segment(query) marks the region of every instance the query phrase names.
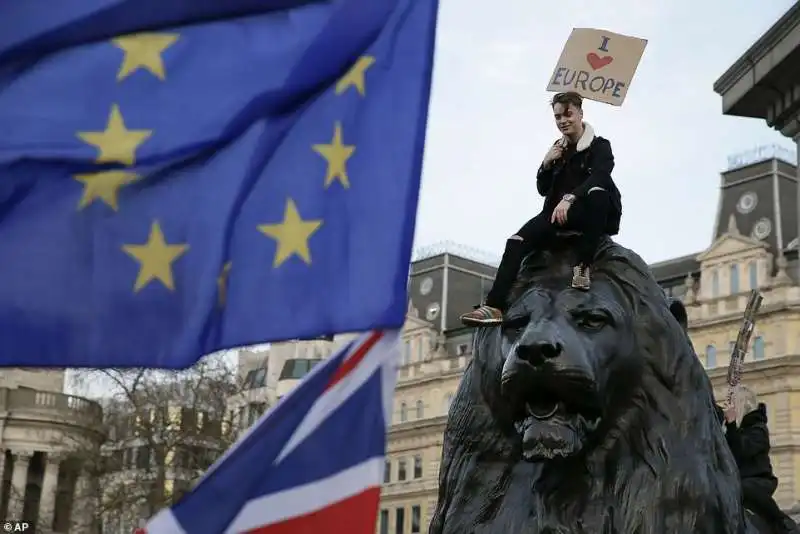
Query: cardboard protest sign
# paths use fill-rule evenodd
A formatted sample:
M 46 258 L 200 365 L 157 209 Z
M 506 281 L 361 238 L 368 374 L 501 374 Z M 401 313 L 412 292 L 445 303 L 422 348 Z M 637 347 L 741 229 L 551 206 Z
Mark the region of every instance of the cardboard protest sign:
M 575 28 L 567 41 L 548 85 L 547 91 L 556 92 L 576 91 L 585 98 L 617 106 L 622 105 L 647 44 L 647 40 L 592 28 Z

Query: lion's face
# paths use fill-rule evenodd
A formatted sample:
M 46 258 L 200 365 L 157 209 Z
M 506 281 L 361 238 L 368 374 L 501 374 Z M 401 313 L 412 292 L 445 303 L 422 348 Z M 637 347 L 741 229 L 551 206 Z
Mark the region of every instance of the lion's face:
M 625 314 L 616 291 L 602 280 L 594 280 L 591 291 L 587 292 L 567 288 L 562 277 L 556 280 L 541 279 L 509 308 L 502 332 L 502 349 L 504 360 L 501 379 L 501 394 L 511 405 L 516 427 L 522 438 L 524 458 L 532 461 L 571 456 L 582 450 L 593 432 L 599 425 L 606 410 L 608 398 L 612 396 L 608 390 L 612 372 L 636 376 L 627 369 L 637 367 L 632 357 L 634 340 L 630 314 Z

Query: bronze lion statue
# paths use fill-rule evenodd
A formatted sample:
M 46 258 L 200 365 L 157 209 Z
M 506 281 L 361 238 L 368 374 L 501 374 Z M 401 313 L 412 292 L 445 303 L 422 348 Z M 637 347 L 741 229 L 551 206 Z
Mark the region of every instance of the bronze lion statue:
M 503 326 L 476 330 L 473 356 L 454 399 L 446 427 L 439 478 L 439 497 L 429 534 L 739 534 L 752 532 L 742 507 L 738 472 L 715 412 L 712 387 L 686 333 L 686 312 L 681 303 L 669 301 L 640 256 L 607 239 L 598 250 L 590 292 L 569 289 L 574 259 L 569 248 L 534 254 L 524 263 Z

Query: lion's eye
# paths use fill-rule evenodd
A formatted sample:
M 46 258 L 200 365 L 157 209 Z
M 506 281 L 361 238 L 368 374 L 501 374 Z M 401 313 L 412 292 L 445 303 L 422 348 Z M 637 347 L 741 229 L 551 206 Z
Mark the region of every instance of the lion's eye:
M 593 312 L 588 313 L 582 313 L 575 316 L 576 323 L 582 328 L 589 330 L 599 330 L 609 324 L 609 318 L 605 314 Z

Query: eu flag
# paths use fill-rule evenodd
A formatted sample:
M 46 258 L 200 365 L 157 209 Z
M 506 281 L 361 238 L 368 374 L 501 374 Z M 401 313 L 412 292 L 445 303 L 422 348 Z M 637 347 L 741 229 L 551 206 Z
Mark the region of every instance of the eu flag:
M 64 2 L 29 0 L 4 6 L 0 55 L 0 366 L 187 367 L 204 354 L 233 346 L 402 326 L 406 307 L 406 287 L 418 193 L 431 78 L 437 8 L 437 0 L 173 0 L 87 0 Z

